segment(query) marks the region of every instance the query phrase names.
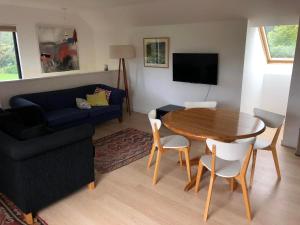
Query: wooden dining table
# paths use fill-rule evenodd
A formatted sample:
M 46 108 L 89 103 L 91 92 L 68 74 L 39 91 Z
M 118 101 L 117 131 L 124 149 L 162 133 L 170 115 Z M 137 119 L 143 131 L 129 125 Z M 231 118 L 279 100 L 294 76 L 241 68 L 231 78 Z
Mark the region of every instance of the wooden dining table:
M 204 141 L 209 138 L 226 142 L 231 142 L 238 139 L 243 139 L 257 136 L 265 131 L 265 125 L 263 121 L 249 114 L 237 111 L 233 111 L 228 109 L 217 109 L 196 108 L 192 109 L 186 109 L 174 111 L 168 113 L 162 117 L 163 124 L 170 130 L 176 133 L 184 136 L 191 140 L 200 141 Z M 193 187 L 195 183 L 195 175 L 191 182 L 186 185 L 185 190 L 187 191 Z M 191 165 L 199 164 L 198 163 L 200 156 L 191 160 Z

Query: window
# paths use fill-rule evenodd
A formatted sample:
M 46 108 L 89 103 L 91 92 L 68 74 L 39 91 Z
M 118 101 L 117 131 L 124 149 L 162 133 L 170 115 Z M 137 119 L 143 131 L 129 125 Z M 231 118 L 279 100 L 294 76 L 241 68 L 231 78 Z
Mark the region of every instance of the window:
M 260 33 L 264 49 L 268 63 L 293 63 L 296 45 L 298 29 L 298 25 L 281 25 L 277 26 L 268 26 L 260 27 Z
M 0 81 L 13 80 L 21 79 L 22 77 L 20 65 L 18 49 L 17 42 L 17 38 L 16 31 L 15 27 L 1 27 L 0 25 Z

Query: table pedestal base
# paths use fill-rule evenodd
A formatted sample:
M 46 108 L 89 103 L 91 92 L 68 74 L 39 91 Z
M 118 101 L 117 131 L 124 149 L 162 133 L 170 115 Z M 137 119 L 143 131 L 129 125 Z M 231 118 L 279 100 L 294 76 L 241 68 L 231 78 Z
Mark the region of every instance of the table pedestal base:
M 185 186 L 184 191 L 188 191 L 194 187 L 196 183 L 197 173 L 196 176 L 193 176 L 191 182 L 190 182 Z M 233 179 L 229 178 L 226 178 L 226 182 L 227 180 L 230 186 L 231 191 L 234 191 L 236 189 L 237 185 L 236 181 L 233 177 Z M 190 164 L 191 166 L 198 165 L 200 158 L 201 157 L 196 157 L 190 160 Z M 186 161 L 184 160 L 182 160 L 182 166 L 186 166 Z M 206 173 L 208 170 L 205 168 L 202 175 Z M 180 164 L 180 161 L 178 161 L 178 164 Z
M 198 165 L 200 157 L 197 157 L 190 159 L 190 164 L 191 166 Z M 186 166 L 186 160 L 182 160 L 182 166 Z M 180 164 L 180 161 L 178 161 L 177 164 Z
M 236 179 L 232 178 L 226 178 L 226 180 L 228 183 L 230 187 L 230 190 L 233 191 L 237 188 L 237 183 Z M 193 176 L 191 182 L 190 182 L 185 186 L 184 191 L 186 191 L 186 192 L 193 188 L 196 184 L 197 173 L 196 176 Z M 202 175 L 209 171 L 205 169 L 204 171 L 203 169 L 203 173 Z

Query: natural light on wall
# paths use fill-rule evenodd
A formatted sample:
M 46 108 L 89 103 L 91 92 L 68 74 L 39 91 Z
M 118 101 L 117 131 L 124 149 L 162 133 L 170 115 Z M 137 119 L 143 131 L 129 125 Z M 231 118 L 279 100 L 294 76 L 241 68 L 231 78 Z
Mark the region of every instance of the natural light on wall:
M 293 63 L 296 45 L 298 29 L 298 25 L 280 25 L 276 26 L 266 26 L 260 27 L 260 34 L 268 64 L 269 63 Z

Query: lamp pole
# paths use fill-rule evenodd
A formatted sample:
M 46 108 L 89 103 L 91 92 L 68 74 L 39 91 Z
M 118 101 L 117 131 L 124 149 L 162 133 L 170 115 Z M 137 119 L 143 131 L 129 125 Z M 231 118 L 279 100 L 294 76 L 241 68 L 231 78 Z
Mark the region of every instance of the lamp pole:
M 136 55 L 135 52 L 134 46 L 130 45 L 111 45 L 109 49 L 110 53 L 110 58 L 119 60 L 118 73 L 117 89 L 118 88 L 120 88 L 120 82 L 122 74 L 123 74 L 124 87 L 125 91 L 125 95 L 127 108 L 127 112 L 131 115 L 130 98 L 129 94 L 129 90 L 127 76 L 126 66 L 125 59 L 135 58 Z
M 118 79 L 117 87 L 119 90 L 120 86 L 120 82 L 121 72 L 122 69 L 124 83 L 125 95 L 127 109 L 127 113 L 128 111 L 129 115 L 131 115 L 130 102 L 129 91 L 127 77 L 125 62 L 125 60 L 124 58 L 120 58 L 119 61 Z

